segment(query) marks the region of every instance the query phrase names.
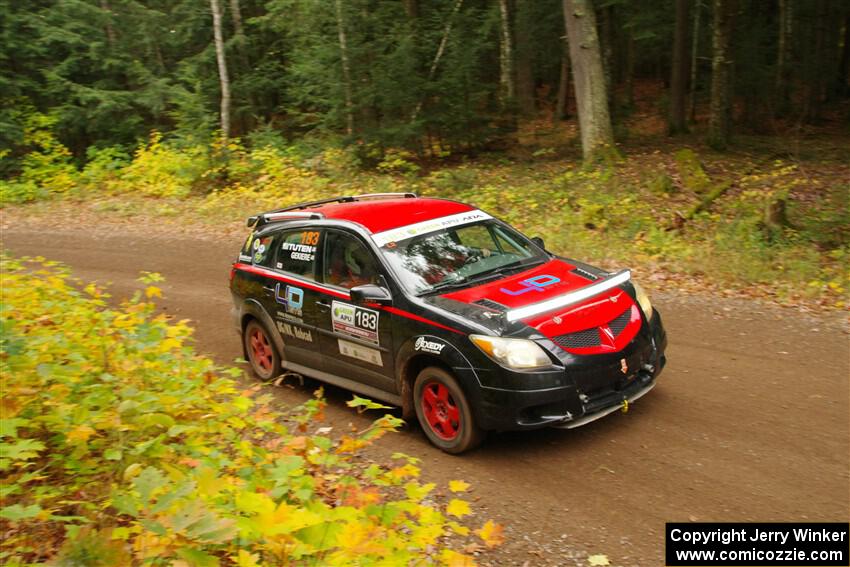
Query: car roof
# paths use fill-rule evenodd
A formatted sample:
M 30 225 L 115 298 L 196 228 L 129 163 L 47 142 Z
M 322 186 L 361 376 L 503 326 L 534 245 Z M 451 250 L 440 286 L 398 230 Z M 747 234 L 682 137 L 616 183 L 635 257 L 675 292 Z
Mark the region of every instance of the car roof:
M 452 200 L 416 197 L 418 198 L 398 198 L 330 203 L 308 208 L 305 212 L 319 212 L 327 219 L 334 219 L 359 223 L 373 234 L 446 216 L 476 210 L 472 206 Z

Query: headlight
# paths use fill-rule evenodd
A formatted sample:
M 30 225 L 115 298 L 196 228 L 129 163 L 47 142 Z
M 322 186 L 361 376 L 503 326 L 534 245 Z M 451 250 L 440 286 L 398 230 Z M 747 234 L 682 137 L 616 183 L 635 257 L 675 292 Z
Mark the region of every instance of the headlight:
M 518 369 L 525 369 L 543 367 L 552 365 L 551 360 L 540 346 L 532 341 L 524 339 L 515 339 L 477 335 L 472 334 L 470 338 L 473 343 L 493 360 L 507 367 Z
M 642 287 L 634 281 L 631 281 L 634 288 L 637 300 L 646 317 L 647 321 L 652 318 L 653 308 L 649 297 Z

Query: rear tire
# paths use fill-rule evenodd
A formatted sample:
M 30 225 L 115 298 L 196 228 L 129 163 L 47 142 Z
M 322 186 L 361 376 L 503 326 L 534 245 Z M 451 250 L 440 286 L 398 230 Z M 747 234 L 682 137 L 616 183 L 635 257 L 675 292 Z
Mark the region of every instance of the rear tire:
M 246 325 L 243 335 L 244 348 L 253 373 L 261 380 L 267 381 L 280 375 L 282 371 L 281 364 L 281 358 L 274 345 L 271 335 L 262 323 L 256 320 L 252 320 Z
M 476 425 L 474 416 L 466 397 L 457 381 L 451 374 L 439 367 L 427 367 L 420 372 L 414 383 L 414 402 L 417 418 L 423 430 L 431 443 L 447 453 L 458 454 L 472 449 L 479 445 L 484 438 L 485 432 Z

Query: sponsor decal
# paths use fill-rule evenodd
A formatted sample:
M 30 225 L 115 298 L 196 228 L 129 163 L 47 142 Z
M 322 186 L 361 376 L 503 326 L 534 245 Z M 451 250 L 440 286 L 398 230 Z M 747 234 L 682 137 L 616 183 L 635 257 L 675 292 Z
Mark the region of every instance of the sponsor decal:
M 333 331 L 350 336 L 375 344 L 379 346 L 379 312 L 372 310 L 337 301 L 332 301 L 332 313 Z
M 511 290 L 504 288 L 500 288 L 500 291 L 509 295 L 516 296 L 532 291 L 540 292 L 544 292 L 545 288 L 561 281 L 560 278 L 546 274 L 542 274 L 520 281 L 519 283 L 521 287 L 515 290 Z
M 252 261 L 252 257 L 253 256 L 240 253 L 238 257 L 239 261 L 244 262 L 250 262 Z
M 339 339 L 338 342 L 340 352 L 342 355 L 357 359 L 378 366 L 383 366 L 382 359 L 380 351 Z
M 467 212 L 446 216 L 385 231 L 372 235 L 373 240 L 380 248 L 392 242 L 401 241 L 412 237 L 439 231 L 445 229 L 484 220 L 491 219 L 491 215 L 479 210 L 473 210 Z
M 284 242 L 281 247 L 281 249 L 290 253 L 290 258 L 294 260 L 312 262 L 315 258 L 316 246 L 308 245 L 304 244 Z
M 313 339 L 311 331 L 302 329 L 297 326 L 290 324 L 290 323 L 278 321 L 277 326 L 281 333 L 289 337 L 312 343 Z
M 275 286 L 275 299 L 277 303 L 284 306 L 287 314 L 300 318 L 304 315 L 302 310 L 304 299 L 304 293 L 303 289 L 288 284 L 282 294 L 281 289 L 282 285 L 279 281 Z
M 426 352 L 439 355 L 444 347 L 447 346 L 443 343 L 428 340 L 424 337 L 419 336 L 416 340 L 414 344 L 414 349 L 418 351 Z

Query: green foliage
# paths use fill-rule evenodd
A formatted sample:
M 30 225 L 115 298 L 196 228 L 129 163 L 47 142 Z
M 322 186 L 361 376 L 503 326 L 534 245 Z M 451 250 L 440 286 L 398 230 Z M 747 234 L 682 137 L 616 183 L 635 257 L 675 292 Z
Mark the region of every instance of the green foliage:
M 424 500 L 434 484 L 420 484 L 415 459 L 397 454 L 391 466 L 363 465 L 357 452 L 398 425 L 400 420 L 386 415 L 365 430 L 334 440 L 312 431 L 321 420 L 324 403 L 319 396 L 290 413 L 286 424 L 263 386 L 243 390 L 229 375 L 240 375 L 241 371 L 220 369 L 190 347 L 192 330 L 185 321 L 170 322 L 147 300 L 161 295 L 155 273 L 143 276 L 148 287 L 115 309 L 107 305 L 109 295 L 93 284 L 83 285 L 54 263 L 18 261 L 3 257 L 4 301 L 0 310 L 0 370 L 3 391 L 0 436 L 0 531 L 0 563 L 18 566 L 53 559 L 57 565 L 176 564 L 212 565 L 379 564 L 450 562 L 460 556 L 444 546 L 442 537 L 470 531 L 445 515 L 464 516 L 465 508 L 454 499 L 444 512 Z M 382 407 L 357 398 L 352 405 L 368 408 Z M 492 528 L 480 537 L 493 539 Z
M 684 148 L 675 152 L 674 156 L 682 183 L 685 188 L 698 194 L 708 191 L 711 185 L 711 181 L 703 169 L 698 157 L 694 151 L 688 148 Z

